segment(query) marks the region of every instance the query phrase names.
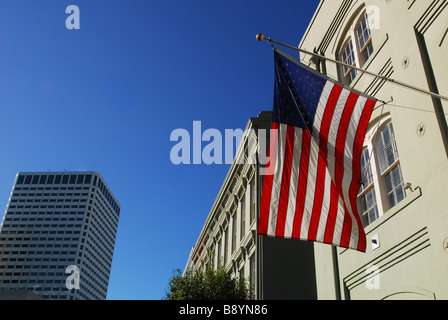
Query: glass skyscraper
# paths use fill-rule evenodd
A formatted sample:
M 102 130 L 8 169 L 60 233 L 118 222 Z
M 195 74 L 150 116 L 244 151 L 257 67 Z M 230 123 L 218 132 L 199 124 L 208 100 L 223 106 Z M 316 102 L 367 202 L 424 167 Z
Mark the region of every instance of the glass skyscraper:
M 120 212 L 120 205 L 99 173 L 93 172 L 19 172 L 16 177 L 0 228 L 0 290 L 28 290 L 36 293 L 45 299 L 56 300 L 102 300 L 106 298 Z

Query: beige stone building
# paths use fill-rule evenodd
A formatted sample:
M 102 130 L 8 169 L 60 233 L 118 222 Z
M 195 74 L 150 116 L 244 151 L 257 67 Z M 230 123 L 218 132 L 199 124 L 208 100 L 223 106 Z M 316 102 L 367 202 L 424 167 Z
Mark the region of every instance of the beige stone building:
M 332 256 L 332 247 L 315 244 L 316 274 L 318 299 L 448 299 L 448 291 L 448 153 L 446 115 L 443 110 L 448 108 L 448 102 L 384 80 L 363 74 L 355 69 L 327 62 L 319 68 L 345 84 L 389 103 L 383 106 L 379 103 L 372 116 L 362 156 L 363 182 L 358 198 L 358 204 L 367 236 L 368 246 L 366 254 L 350 250 L 337 250 L 337 256 Z M 427 90 L 439 90 L 441 95 L 448 96 L 448 1 L 430 0 L 370 0 L 365 1 L 347 0 L 322 0 L 319 5 L 313 18 L 299 45 L 300 49 L 315 50 L 330 58 Z M 302 54 L 301 60 L 314 66 L 319 65 L 318 60 Z
M 241 277 L 249 280 L 254 299 L 281 300 L 317 299 L 315 276 L 314 257 L 314 251 L 312 243 L 281 239 L 265 238 L 257 234 L 259 203 L 261 192 L 262 167 L 263 161 L 257 158 L 257 141 L 263 140 L 268 141 L 272 118 L 272 112 L 262 112 L 256 117 L 249 119 L 234 161 L 224 181 L 220 191 L 211 209 L 196 243 L 189 256 L 185 271 L 203 271 L 208 267 L 224 266 L 228 273 L 235 277 Z
M 358 206 L 367 236 L 368 247 L 365 253 L 309 242 L 265 238 L 256 234 L 262 176 L 258 175 L 259 163 L 251 164 L 247 155 L 243 164 L 233 164 L 190 256 L 186 269 L 200 270 L 209 265 L 223 264 L 231 275 L 250 278 L 256 299 L 448 299 L 448 131 L 444 108 L 448 108 L 448 102 L 384 79 L 364 74 L 355 68 L 361 68 L 388 78 L 394 79 L 424 90 L 439 91 L 440 95 L 448 96 L 448 0 L 322 0 L 299 44 L 299 48 L 342 61 L 354 68 L 343 66 L 305 54 L 300 55 L 302 62 L 349 86 L 385 102 L 378 104 L 372 116 L 364 145 L 361 162 L 363 179 L 358 198 Z M 250 120 L 247 129 L 270 128 L 269 113 L 261 113 L 259 117 Z M 238 151 L 241 157 L 250 149 L 250 140 L 245 137 Z

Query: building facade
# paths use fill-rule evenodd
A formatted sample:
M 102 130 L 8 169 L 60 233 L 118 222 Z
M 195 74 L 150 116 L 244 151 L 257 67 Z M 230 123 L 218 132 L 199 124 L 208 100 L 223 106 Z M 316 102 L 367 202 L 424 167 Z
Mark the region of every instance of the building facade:
M 120 212 L 120 205 L 101 176 L 95 172 L 21 172 L 17 174 L 0 228 L 0 290 L 25 290 L 32 291 L 45 299 L 56 300 L 106 300 L 109 279 Z
M 302 62 L 354 89 L 374 97 L 380 100 L 373 112 L 364 144 L 361 161 L 362 177 L 357 201 L 368 244 L 366 253 L 338 248 L 324 244 L 265 238 L 256 234 L 262 178 L 259 173 L 259 167 L 246 159 L 241 164 L 232 166 L 187 263 L 187 270 L 198 270 L 223 264 L 231 275 L 249 278 L 257 299 L 318 299 L 327 300 L 350 299 L 448 299 L 448 198 L 445 194 L 448 189 L 448 128 L 444 108 L 448 107 L 446 100 L 420 92 L 417 88 L 448 96 L 448 4 L 448 0 L 403 1 L 381 0 L 321 0 L 298 48 L 344 62 L 345 66 L 303 53 L 300 58 Z M 250 120 L 247 129 L 270 129 L 269 113 L 261 113 L 259 117 Z M 238 152 L 245 154 L 250 150 L 250 139 L 244 136 Z M 367 70 L 381 76 L 375 77 L 364 73 L 356 68 Z M 386 79 L 395 79 L 408 85 L 403 86 Z
M 261 112 L 258 117 L 252 118 L 248 122 L 232 165 L 227 175 L 195 245 L 191 251 L 184 271 L 203 271 L 207 268 L 223 266 L 232 277 L 248 278 L 253 298 L 270 300 L 283 299 L 291 300 L 302 299 L 313 299 L 317 298 L 314 271 L 314 253 L 312 243 L 262 237 L 257 233 L 259 204 L 259 200 L 261 195 L 262 167 L 267 162 L 258 158 L 258 141 L 264 140 L 267 149 L 272 121 L 272 112 Z M 260 154 L 267 155 L 267 150 L 261 150 Z
M 353 68 L 361 68 L 377 74 L 403 82 L 412 86 L 447 96 L 448 80 L 448 0 L 407 1 L 375 0 L 358 1 L 352 0 L 322 0 L 298 47 L 344 62 L 352 67 L 339 65 L 302 54 L 302 61 L 349 86 L 383 101 L 378 103 L 372 116 L 364 145 L 361 162 L 363 180 L 358 196 L 358 204 L 367 236 L 368 246 L 366 253 L 338 249 L 335 255 L 331 247 L 315 243 L 316 275 L 318 299 L 448 299 L 448 199 L 445 195 L 448 185 L 448 133 L 444 108 L 448 108 L 448 102 L 409 88 L 398 85 L 379 77 L 373 77 Z

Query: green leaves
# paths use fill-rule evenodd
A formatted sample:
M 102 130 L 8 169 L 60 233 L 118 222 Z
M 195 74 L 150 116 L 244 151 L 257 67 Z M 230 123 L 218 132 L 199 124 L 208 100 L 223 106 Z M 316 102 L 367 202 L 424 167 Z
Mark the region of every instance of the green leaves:
M 173 275 L 169 282 L 169 286 L 166 291 L 165 300 L 246 300 L 250 299 L 250 292 L 247 279 L 237 278 L 232 279 L 230 275 L 226 271 L 222 266 L 216 270 L 210 268 L 203 272 L 194 272 L 196 273 L 187 272 L 185 276 L 182 276 L 182 272 L 178 269 L 173 272 Z

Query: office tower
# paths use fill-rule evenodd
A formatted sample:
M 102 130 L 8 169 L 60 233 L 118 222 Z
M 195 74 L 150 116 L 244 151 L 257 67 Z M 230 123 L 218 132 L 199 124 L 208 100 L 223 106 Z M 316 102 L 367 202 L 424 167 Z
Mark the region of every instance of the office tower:
M 58 300 L 99 300 L 106 299 L 120 210 L 120 205 L 100 175 L 95 172 L 33 172 L 25 173 L 19 172 L 16 177 L 0 230 L 0 290 L 28 290 L 36 293 L 45 299 Z

